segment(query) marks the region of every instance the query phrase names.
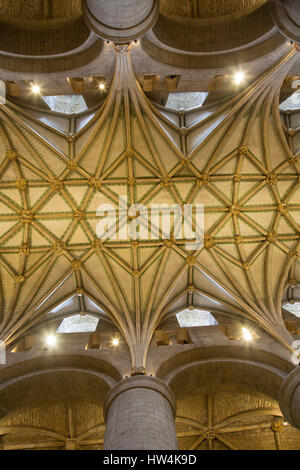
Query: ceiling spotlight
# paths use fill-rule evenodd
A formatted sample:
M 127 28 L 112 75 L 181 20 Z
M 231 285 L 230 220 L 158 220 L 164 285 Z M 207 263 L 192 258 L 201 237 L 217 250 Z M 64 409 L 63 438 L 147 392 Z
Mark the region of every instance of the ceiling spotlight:
M 234 83 L 237 85 L 241 85 L 245 78 L 245 74 L 242 72 L 237 72 L 234 77 Z
M 245 341 L 252 341 L 253 339 L 253 337 L 250 331 L 246 328 L 242 328 L 242 334 Z
M 116 347 L 117 346 L 119 345 L 119 339 L 118 338 L 114 338 L 112 341 L 112 345 Z
M 31 91 L 35 94 L 39 94 L 41 90 L 39 85 L 35 83 L 31 85 Z
M 57 341 L 55 335 L 51 334 L 49 334 L 46 338 L 46 343 L 49 347 L 53 347 L 55 346 Z
M 99 89 L 103 91 L 105 88 L 105 84 L 104 83 L 100 83 L 99 85 Z

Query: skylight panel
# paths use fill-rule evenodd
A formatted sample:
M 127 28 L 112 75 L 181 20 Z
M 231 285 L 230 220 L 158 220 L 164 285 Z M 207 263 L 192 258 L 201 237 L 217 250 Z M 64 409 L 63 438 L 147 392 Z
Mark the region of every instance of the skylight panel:
M 95 331 L 98 324 L 99 319 L 93 316 L 89 315 L 83 315 L 77 314 L 70 317 L 65 318 L 62 322 L 58 328 L 56 332 L 59 333 L 72 333 L 91 332 Z
M 296 302 L 293 304 L 287 303 L 283 305 L 283 308 L 293 314 L 298 317 L 300 317 L 300 302 Z
M 59 96 L 43 96 L 42 98 L 52 111 L 67 114 L 77 114 L 87 110 L 88 108 L 84 99 L 82 95 L 63 95 Z
M 210 312 L 197 309 L 192 310 L 186 309 L 176 314 L 176 316 L 180 327 L 192 327 L 207 326 L 211 326 L 218 325 L 218 323 Z
M 181 109 L 191 109 L 197 107 L 202 106 L 204 102 L 208 95 L 208 93 L 204 92 L 191 92 L 187 93 L 170 93 L 167 100 L 166 105 L 167 108 L 178 110 Z

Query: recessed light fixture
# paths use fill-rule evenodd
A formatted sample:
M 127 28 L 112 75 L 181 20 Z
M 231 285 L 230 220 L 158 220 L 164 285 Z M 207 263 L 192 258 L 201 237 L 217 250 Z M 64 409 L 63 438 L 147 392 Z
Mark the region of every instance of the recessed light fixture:
M 245 74 L 242 72 L 237 72 L 234 76 L 234 83 L 237 85 L 241 85 L 245 79 Z
M 112 345 L 116 347 L 119 345 L 119 339 L 118 338 L 114 338 L 112 341 Z
M 247 340 L 248 342 L 253 340 L 253 337 L 250 331 L 246 328 L 242 328 L 242 332 L 243 338 L 246 342 Z
M 36 83 L 33 83 L 31 86 L 31 91 L 35 94 L 39 94 L 41 90 L 40 86 Z
M 54 347 L 56 344 L 57 340 L 55 336 L 56 335 L 50 334 L 48 335 L 47 335 L 46 339 L 46 343 L 48 347 Z
M 99 86 L 99 88 L 102 92 L 105 88 L 105 84 L 104 83 L 100 83 Z

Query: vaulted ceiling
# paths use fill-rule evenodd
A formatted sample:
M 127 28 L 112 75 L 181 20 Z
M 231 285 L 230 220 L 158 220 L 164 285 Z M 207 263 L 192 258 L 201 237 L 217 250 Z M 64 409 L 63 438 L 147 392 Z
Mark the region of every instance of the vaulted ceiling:
M 236 97 L 217 106 L 185 112 L 173 112 L 153 105 L 143 93 L 133 73 L 129 46 L 115 47 L 116 67 L 114 79 L 105 104 L 98 110 L 75 117 L 42 112 L 8 103 L 0 109 L 1 154 L 0 171 L 0 219 L 1 311 L 0 338 L 10 344 L 38 325 L 42 325 L 47 312 L 66 300 L 84 294 L 98 305 L 101 314 L 108 316 L 121 331 L 130 349 L 133 367 L 145 367 L 150 340 L 159 323 L 171 311 L 193 306 L 211 309 L 253 322 L 269 333 L 291 352 L 293 339 L 286 329 L 282 319 L 281 302 L 291 269 L 293 278 L 299 278 L 299 158 L 287 142 L 278 109 L 280 89 L 287 72 L 297 59 L 297 52 L 294 48 L 274 67 Z M 128 204 L 205 204 L 205 236 L 203 248 L 187 250 L 185 240 L 177 240 L 174 234 L 168 239 L 151 240 L 144 235 L 141 240 L 98 240 L 96 230 L 98 221 L 97 210 L 100 204 L 111 204 L 119 215 L 119 195 L 128 196 Z M 127 221 L 131 223 L 143 219 L 129 213 Z

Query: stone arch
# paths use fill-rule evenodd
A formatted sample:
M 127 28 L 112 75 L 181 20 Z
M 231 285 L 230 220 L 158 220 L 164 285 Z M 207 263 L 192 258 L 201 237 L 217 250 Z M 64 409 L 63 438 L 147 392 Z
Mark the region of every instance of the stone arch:
M 228 388 L 233 385 L 242 390 L 246 390 L 257 391 L 278 401 L 280 387 L 287 373 L 294 367 L 285 360 L 265 351 L 250 350 L 246 347 L 228 346 L 218 346 L 220 347 L 199 348 L 180 353 L 165 361 L 160 367 L 157 372 L 157 376 L 168 383 L 172 387 L 179 376 L 184 383 L 184 376 L 194 372 L 194 375 L 199 377 L 200 370 L 203 376 L 208 378 L 202 381 L 206 384 L 206 388 L 213 387 L 218 387 L 221 383 Z M 213 377 L 214 381 L 210 380 L 209 376 Z M 215 377 L 219 376 L 217 384 Z

